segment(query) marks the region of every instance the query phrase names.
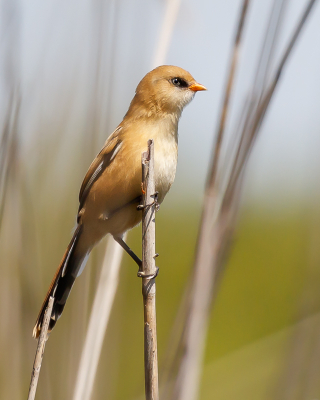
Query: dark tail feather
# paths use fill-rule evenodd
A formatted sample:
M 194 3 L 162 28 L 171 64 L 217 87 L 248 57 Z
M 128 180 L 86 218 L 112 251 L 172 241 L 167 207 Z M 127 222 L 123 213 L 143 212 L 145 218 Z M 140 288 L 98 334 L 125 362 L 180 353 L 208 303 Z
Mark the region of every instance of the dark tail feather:
M 49 333 L 53 328 L 61 315 L 75 280 L 79 273 L 79 271 L 88 253 L 80 254 L 77 248 L 82 232 L 82 226 L 78 225 L 60 264 L 50 285 L 48 292 L 43 303 L 33 330 L 33 337 L 38 338 L 40 334 L 45 312 L 50 296 L 54 296 L 54 303 L 51 318 L 49 325 Z

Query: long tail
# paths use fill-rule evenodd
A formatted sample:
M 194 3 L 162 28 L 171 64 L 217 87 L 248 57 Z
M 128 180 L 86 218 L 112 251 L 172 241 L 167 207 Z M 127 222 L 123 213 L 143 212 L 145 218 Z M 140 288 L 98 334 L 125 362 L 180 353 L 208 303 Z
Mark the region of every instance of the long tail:
M 49 326 L 49 333 L 53 328 L 61 315 L 75 280 L 77 276 L 79 276 L 84 267 L 91 249 L 80 249 L 84 246 L 79 246 L 79 242 L 82 234 L 82 225 L 78 225 L 66 251 L 58 268 L 51 283 L 47 294 L 43 303 L 33 330 L 33 337 L 35 338 L 39 337 L 44 317 L 44 315 L 50 296 L 54 296 L 54 302 L 52 314 Z

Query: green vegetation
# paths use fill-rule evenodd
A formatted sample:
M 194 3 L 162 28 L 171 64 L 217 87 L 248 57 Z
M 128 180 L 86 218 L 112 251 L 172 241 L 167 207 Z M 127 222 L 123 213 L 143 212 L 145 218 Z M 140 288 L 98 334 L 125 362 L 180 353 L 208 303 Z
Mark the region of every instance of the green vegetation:
M 231 400 L 238 392 L 237 399 L 267 399 L 284 367 L 286 346 L 286 340 L 293 329 L 284 329 L 297 322 L 301 292 L 304 286 L 308 253 L 308 224 L 305 218 L 297 213 L 291 213 L 278 219 L 262 213 L 246 212 L 241 217 L 227 269 L 221 284 L 212 314 L 208 338 L 203 381 L 203 399 L 212 399 L 215 392 L 219 400 Z M 199 208 L 191 211 L 184 209 L 177 211 L 162 209 L 158 215 L 157 248 L 160 254 L 158 264 L 161 268 L 157 283 L 158 336 L 159 344 L 160 368 L 163 354 L 168 342 L 171 326 L 192 265 L 199 214 Z M 143 353 L 141 284 L 135 277 L 135 267 L 125 255 L 121 281 L 122 289 L 119 294 L 113 316 L 112 327 L 105 344 L 102 363 L 106 365 L 110 354 L 110 347 L 113 348 L 113 367 L 111 371 L 115 399 L 134 398 L 143 392 Z M 97 382 L 100 391 L 108 390 L 110 384 L 102 367 Z M 140 231 L 138 227 L 130 236 L 130 245 L 136 249 L 140 247 Z M 120 377 L 120 371 L 122 376 L 127 376 L 125 385 Z M 229 388 L 232 381 L 234 389 Z
M 320 311 L 318 302 L 306 302 L 302 310 L 301 301 L 306 285 L 310 262 L 309 214 L 303 209 L 272 215 L 262 210 L 242 210 L 227 267 L 213 307 L 206 351 L 201 400 L 234 400 L 268 400 L 286 366 L 287 341 L 297 321 Z M 22 256 L 17 256 L 15 238 L 16 230 L 10 223 L 11 210 L 8 205 L 1 241 L 2 311 L 10 305 L 10 314 L 3 313 L 3 326 L 20 326 L 19 337 L 15 339 L 17 333 L 11 333 L 10 339 L 19 342 L 12 359 L 12 353 L 4 338 L 1 342 L 2 365 L 12 365 L 20 359 L 17 375 L 7 377 L 7 370 L 1 369 L 3 390 L 20 376 L 24 384 L 14 393 L 26 393 L 36 343 L 31 337 L 32 327 L 43 296 L 70 236 L 74 207 L 66 193 L 56 198 L 64 211 L 58 215 L 45 213 L 41 203 L 36 212 L 32 202 L 24 202 L 24 208 L 29 211 L 24 220 L 22 232 L 23 243 Z M 124 254 L 119 290 L 105 340 L 96 380 L 93 399 L 100 399 L 107 394 L 109 400 L 139 399 L 144 389 L 143 354 L 143 328 L 141 282 L 136 276 L 137 266 Z M 192 266 L 200 214 L 200 206 L 189 209 L 180 206 L 171 208 L 168 200 L 157 215 L 157 250 L 160 254 L 158 261 L 160 272 L 157 282 L 157 302 L 160 373 L 176 313 Z M 38 398 L 72 399 L 74 383 L 104 247 L 104 241 L 93 253 L 90 264 L 75 285 L 64 314 L 51 336 L 47 346 L 39 387 Z M 141 228 L 137 227 L 129 234 L 129 243 L 139 254 L 141 243 Z M 10 303 L 10 296 L 24 301 Z M 18 283 L 14 291 L 5 289 Z M 46 203 L 49 199 L 44 196 L 42 202 Z M 12 266 L 11 270 L 6 269 L 7 264 Z

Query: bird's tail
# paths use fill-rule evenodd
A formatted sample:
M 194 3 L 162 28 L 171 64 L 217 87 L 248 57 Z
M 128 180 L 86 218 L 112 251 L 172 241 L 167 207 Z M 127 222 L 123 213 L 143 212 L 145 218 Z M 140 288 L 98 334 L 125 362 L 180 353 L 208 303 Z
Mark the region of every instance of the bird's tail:
M 44 317 L 45 312 L 50 296 L 54 296 L 54 301 L 52 313 L 49 325 L 49 332 L 52 330 L 63 311 L 66 302 L 76 278 L 82 271 L 84 267 L 91 249 L 82 249 L 83 246 L 79 245 L 81 240 L 82 230 L 82 226 L 80 223 L 77 227 L 66 251 L 50 285 L 48 292 L 43 303 L 33 330 L 33 337 L 35 338 L 39 337 Z

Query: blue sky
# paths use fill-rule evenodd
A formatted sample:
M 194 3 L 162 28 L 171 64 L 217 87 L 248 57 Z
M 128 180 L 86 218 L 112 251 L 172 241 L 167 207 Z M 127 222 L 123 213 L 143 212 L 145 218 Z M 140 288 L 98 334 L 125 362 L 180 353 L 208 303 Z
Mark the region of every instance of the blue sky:
M 91 134 L 88 119 L 92 114 L 97 115 L 99 133 L 95 152 L 121 120 L 127 109 L 139 81 L 152 67 L 167 3 L 163 1 L 130 0 L 97 2 L 89 0 L 48 1 L 24 0 L 10 4 L 17 17 L 15 26 L 4 13 L 2 31 L 8 32 L 7 26 L 16 27 L 13 43 L 16 47 L 17 78 L 20 83 L 22 96 L 21 115 L 21 131 L 27 155 L 31 151 L 38 134 L 53 135 L 62 127 L 66 143 Z M 320 63 L 320 7 L 317 3 L 292 53 L 265 120 L 249 164 L 244 196 L 262 201 L 305 196 L 319 192 L 319 147 L 320 115 L 319 111 L 320 89 L 319 67 Z M 207 0 L 181 0 L 169 48 L 164 63 L 177 65 L 189 70 L 197 80 L 208 88 L 207 92 L 198 93 L 191 105 L 184 111 L 180 124 L 179 162 L 177 178 L 173 193 L 191 196 L 197 192 L 201 197 L 220 108 L 222 93 L 228 69 L 228 62 L 240 4 L 238 0 L 211 1 Z M 269 0 L 251 2 L 237 77 L 235 96 L 232 101 L 230 120 L 227 126 L 228 133 L 232 131 L 251 83 L 271 5 Z M 298 0 L 288 1 L 275 57 L 276 61 L 294 26 L 305 2 Z M 5 35 L 1 51 L 5 55 L 4 46 L 11 38 Z

